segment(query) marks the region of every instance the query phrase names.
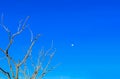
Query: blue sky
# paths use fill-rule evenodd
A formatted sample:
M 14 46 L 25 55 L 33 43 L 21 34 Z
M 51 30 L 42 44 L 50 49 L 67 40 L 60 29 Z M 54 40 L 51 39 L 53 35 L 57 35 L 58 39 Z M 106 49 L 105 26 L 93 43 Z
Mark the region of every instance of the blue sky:
M 23 19 L 27 16 L 31 16 L 28 23 L 34 34 L 40 33 L 41 35 L 37 46 L 43 46 L 47 48 L 49 48 L 52 39 L 54 42 L 54 46 L 57 50 L 57 51 L 53 60 L 53 64 L 60 63 L 62 64 L 53 71 L 46 76 L 46 78 L 57 79 L 120 79 L 120 6 L 120 2 L 116 0 L 9 0 L 11 1 L 7 0 L 2 1 L 2 0 L 0 2 L 0 14 L 4 13 L 4 21 L 7 26 L 14 32 L 17 30 L 17 27 L 19 20 Z M 24 46 L 29 44 L 27 40 L 31 39 L 30 38 L 29 32 L 30 31 L 26 30 L 25 31 L 22 35 L 23 37 L 18 39 L 20 42 L 15 44 L 21 47 L 21 49 L 24 49 L 21 44 L 18 43 L 22 42 Z M 7 39 L 7 35 L 3 30 L 4 29 L 0 28 L 0 40 Z M 0 43 L 0 46 L 4 48 L 7 43 L 7 40 L 5 41 Z M 15 56 L 23 55 L 23 53 L 18 52 Z M 12 49 L 11 47 L 11 52 L 13 51 L 14 47 L 14 45 Z M 21 40 L 24 38 L 26 40 Z M 74 44 L 74 46 L 71 45 Z M 37 55 L 36 52 L 35 55 Z

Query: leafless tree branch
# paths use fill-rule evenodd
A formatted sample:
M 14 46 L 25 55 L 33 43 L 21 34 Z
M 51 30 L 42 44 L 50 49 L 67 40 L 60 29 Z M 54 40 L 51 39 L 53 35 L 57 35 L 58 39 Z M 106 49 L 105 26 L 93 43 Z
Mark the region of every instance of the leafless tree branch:
M 39 33 L 34 40 L 32 42 L 25 56 L 22 61 L 17 65 L 20 66 L 26 61 L 26 60 L 30 54 L 32 50 L 32 48 L 35 43 L 40 35 Z
M 48 62 L 45 67 L 44 67 L 42 72 L 40 76 L 39 75 L 39 79 L 42 79 L 47 73 L 48 72 L 47 69 L 50 64 L 55 52 L 55 50 L 50 56 L 50 60 L 49 58 Z
M 11 79 L 10 74 L 0 67 L 0 72 L 7 76 L 9 78 L 7 79 Z
M 11 34 L 11 31 L 4 25 L 3 20 L 3 16 L 2 14 L 1 20 L 1 24 L 0 24 L 3 28 L 8 34 L 9 42 L 6 49 L 5 50 L 1 48 L 0 49 L 1 52 L 4 53 L 7 59 L 9 70 L 10 68 L 10 72 L 6 72 L 5 70 L 0 67 L 0 71 L 8 77 L 8 79 L 19 79 L 20 77 L 19 78 L 19 73 L 22 72 L 22 73 L 26 79 L 28 78 L 31 79 L 36 79 L 37 77 L 37 75 L 39 79 L 42 79 L 46 74 L 47 73 L 53 69 L 55 67 L 53 67 L 50 69 L 48 69 L 49 66 L 54 55 L 55 51 L 54 52 L 53 49 L 53 40 L 50 48 L 50 50 L 49 48 L 46 52 L 43 50 L 41 51 L 39 56 L 38 57 L 38 63 L 35 67 L 35 65 L 33 65 L 35 69 L 34 70 L 31 76 L 27 77 L 26 70 L 26 68 L 23 69 L 25 70 L 21 70 L 21 67 L 24 65 L 24 67 L 28 67 L 25 65 L 27 62 L 26 62 L 28 58 L 29 57 L 30 57 L 31 52 L 32 54 L 32 49 L 34 45 L 40 36 L 40 34 L 38 34 L 33 40 L 33 33 L 29 27 L 29 30 L 31 34 L 31 43 L 27 51 L 26 52 L 26 53 L 22 60 L 18 62 L 15 62 L 11 56 L 9 54 L 10 47 L 12 46 L 13 42 L 15 37 L 22 33 L 26 27 L 27 22 L 29 18 L 29 16 L 26 18 L 23 24 L 22 25 L 20 21 L 18 29 L 16 33 Z M 48 59 L 47 64 L 44 65 L 46 66 L 42 66 L 42 65 L 44 62 L 47 56 L 49 56 L 49 61 Z M 41 69 L 41 71 L 42 73 L 38 76 L 38 74 Z M 50 55 L 49 52 L 50 52 L 53 51 L 52 53 Z M 32 60 L 31 63 L 33 64 Z M 14 64 L 14 68 L 13 66 Z

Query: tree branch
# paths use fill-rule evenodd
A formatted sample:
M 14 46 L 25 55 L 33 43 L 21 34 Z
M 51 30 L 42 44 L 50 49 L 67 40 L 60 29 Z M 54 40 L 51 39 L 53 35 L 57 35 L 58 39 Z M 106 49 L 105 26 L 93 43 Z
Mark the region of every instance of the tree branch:
M 42 79 L 47 73 L 48 72 L 47 69 L 50 64 L 55 52 L 55 51 L 50 55 L 50 59 L 49 59 L 47 64 L 46 65 L 44 69 L 43 67 L 43 70 L 39 78 L 40 79 Z
M 10 71 L 11 72 L 7 72 L 1 68 L 0 67 L 0 72 L 1 72 L 7 76 L 8 78 L 9 79 L 14 78 L 12 79 L 17 79 L 19 78 L 20 68 L 22 68 L 22 65 L 25 64 L 32 51 L 32 49 L 34 45 L 38 39 L 40 35 L 39 33 L 35 38 L 34 40 L 33 38 L 33 34 L 31 30 L 30 31 L 30 27 L 29 30 L 31 34 L 31 43 L 28 49 L 29 50 L 27 50 L 25 55 L 21 61 L 16 63 L 9 54 L 9 50 L 13 43 L 15 37 L 23 32 L 26 27 L 26 24 L 29 18 L 29 16 L 26 18 L 23 24 L 19 24 L 19 26 L 17 30 L 18 31 L 12 34 L 11 35 L 11 31 L 4 25 L 3 20 L 3 16 L 2 14 L 1 20 L 1 24 L 0 24 L 3 28 L 8 34 L 9 41 L 7 46 L 5 50 L 4 51 L 1 47 L 0 50 L 0 51 L 4 53 L 6 58 L 7 58 L 8 64 Z M 40 74 L 38 78 L 41 79 L 50 71 L 56 67 L 51 67 L 51 69 L 49 69 L 49 66 L 53 57 L 55 52 L 52 48 L 53 48 L 53 42 L 52 40 L 52 44 L 50 48 L 51 49 L 48 49 L 45 53 L 44 50 L 42 50 L 40 55 L 39 55 L 38 59 L 37 63 L 38 62 L 37 66 L 35 66 L 35 68 L 31 76 L 28 77 L 30 79 L 36 79 L 37 75 Z M 26 70 L 25 70 L 22 72 L 24 76 L 26 75 L 27 77 L 26 73 Z M 47 58 L 45 57 L 47 57 L 50 56 L 48 59 L 48 61 Z M 47 61 L 47 63 L 43 63 L 46 62 L 46 59 Z M 40 69 L 41 71 L 39 74 Z M 15 67 L 15 72 L 14 70 Z M 11 78 L 10 76 L 11 74 Z
M 0 47 L 0 51 L 4 53 L 5 54 L 7 53 L 1 48 Z
M 28 15 L 24 22 L 21 28 L 22 29 L 20 29 L 15 33 L 12 35 L 11 39 L 15 39 L 13 38 L 18 35 L 25 29 L 27 21 L 28 21 L 29 17 Z
M 16 65 L 16 78 L 14 79 L 18 79 L 19 67 L 23 64 L 24 64 L 27 59 L 29 56 L 32 50 L 32 48 L 35 43 L 40 35 L 39 33 L 32 42 L 26 54 L 21 62 Z
M 10 67 L 10 70 L 12 74 L 13 79 L 15 77 L 14 74 L 12 66 L 10 61 L 12 60 L 12 61 L 16 67 L 16 71 L 20 70 L 19 69 L 19 66 L 17 65 L 16 64 L 9 55 L 9 49 L 11 46 L 15 37 L 18 35 L 25 29 L 27 21 L 28 21 L 29 17 L 29 16 L 26 18 L 21 28 L 22 29 L 20 29 L 15 33 L 11 35 L 11 33 L 9 29 L 4 25 L 3 20 L 3 16 L 2 14 L 1 21 L 1 25 L 6 32 L 8 33 L 9 42 L 7 47 L 6 50 L 4 50 L 0 48 L 0 52 L 1 51 L 6 55 L 9 67 Z
M 32 50 L 32 48 L 35 43 L 40 35 L 39 33 L 34 40 L 32 42 L 26 54 L 23 59 L 18 65 L 19 66 L 21 66 L 26 60 L 30 54 Z
M 37 76 L 39 71 L 41 67 L 42 66 L 37 66 L 30 79 L 36 79 L 36 75 Z
M 5 69 L 0 68 L 0 72 L 1 72 L 9 78 L 7 79 L 11 79 L 10 74 L 4 70 Z

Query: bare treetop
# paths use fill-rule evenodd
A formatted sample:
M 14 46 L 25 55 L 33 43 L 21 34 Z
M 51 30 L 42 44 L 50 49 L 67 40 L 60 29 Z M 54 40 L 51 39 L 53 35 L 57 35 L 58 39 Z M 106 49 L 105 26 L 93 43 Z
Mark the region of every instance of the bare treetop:
M 28 71 L 28 69 L 26 69 L 27 66 L 26 62 L 31 55 L 30 54 L 32 53 L 32 49 L 34 45 L 40 36 L 40 34 L 37 34 L 36 37 L 33 37 L 33 34 L 31 29 L 29 27 L 29 30 L 31 34 L 31 43 L 29 47 L 26 52 L 26 53 L 21 61 L 17 62 L 14 61 L 12 57 L 9 53 L 10 48 L 13 43 L 14 45 L 13 41 L 15 37 L 16 37 L 23 32 L 26 27 L 29 17 L 30 16 L 27 16 L 22 25 L 20 21 L 19 26 L 17 32 L 16 32 L 12 34 L 10 30 L 9 30 L 7 26 L 5 26 L 4 21 L 3 14 L 1 17 L 1 24 L 0 24 L 5 31 L 7 32 L 8 36 L 9 42 L 6 49 L 5 50 L 2 48 L 0 48 L 0 52 L 1 51 L 0 53 L 5 53 L 4 54 L 5 56 L 8 63 L 7 62 L 8 67 L 10 70 L 11 71 L 7 71 L 1 67 L 0 68 L 0 72 L 5 75 L 8 79 L 21 79 L 19 78 L 26 79 L 42 79 L 46 74 L 47 73 L 53 69 L 54 67 L 49 68 L 49 66 L 54 55 L 55 51 L 55 49 L 52 53 L 48 53 L 52 50 L 53 50 L 53 41 L 51 47 L 51 48 L 46 51 L 47 52 L 43 51 L 39 52 L 40 54 L 40 56 L 38 56 L 38 62 L 37 62 L 38 64 L 37 65 L 33 65 L 35 69 L 30 76 L 26 71 Z M 44 66 L 42 66 L 45 61 L 46 63 L 45 59 L 48 55 L 49 56 L 49 60 L 48 60 L 46 65 Z M 24 75 L 22 78 L 20 74 L 23 74 Z M 31 64 L 33 64 L 32 61 Z M 24 66 L 24 68 L 21 67 Z

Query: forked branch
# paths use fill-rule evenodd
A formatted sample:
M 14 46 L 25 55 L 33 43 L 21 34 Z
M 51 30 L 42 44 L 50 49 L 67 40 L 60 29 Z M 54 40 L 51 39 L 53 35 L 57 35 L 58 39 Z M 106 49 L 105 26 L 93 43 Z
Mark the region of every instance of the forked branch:
M 5 75 L 6 75 L 8 79 L 19 79 L 20 77 L 19 78 L 19 73 L 21 72 L 20 70 L 24 65 L 30 56 L 32 52 L 32 49 L 36 42 L 40 36 L 40 34 L 38 34 L 33 40 L 33 34 L 31 30 L 29 28 L 29 30 L 31 34 L 31 43 L 27 51 L 26 52 L 26 53 L 22 60 L 18 62 L 15 62 L 9 54 L 9 51 L 13 43 L 15 37 L 22 33 L 26 27 L 27 22 L 29 18 L 29 16 L 26 18 L 23 24 L 19 24 L 19 28 L 18 28 L 17 32 L 16 32 L 12 34 L 10 30 L 4 25 L 3 20 L 3 16 L 2 14 L 1 20 L 1 24 L 0 24 L 3 28 L 8 34 L 9 41 L 7 46 L 5 50 L 1 48 L 0 49 L 1 52 L 4 53 L 6 58 L 7 58 L 8 66 L 10 70 L 9 72 L 6 71 L 0 67 L 0 72 L 1 72 Z M 52 44 L 50 48 L 51 49 L 48 49 L 45 53 L 44 50 L 42 50 L 40 55 L 42 55 L 38 57 L 38 63 L 37 65 L 33 65 L 35 66 L 32 74 L 30 74 L 32 75 L 28 77 L 30 79 L 37 79 L 35 78 L 41 79 L 50 71 L 56 67 L 51 67 L 49 70 L 49 66 L 56 50 L 53 51 L 52 49 L 53 49 L 53 42 L 52 40 Z M 23 70 L 22 72 L 24 76 L 26 75 L 26 70 Z M 48 58 L 47 63 L 45 63 L 47 58 L 45 57 L 49 56 L 49 60 Z M 49 52 L 51 52 L 52 50 L 52 53 Z M 44 67 L 43 65 L 44 63 Z M 26 77 L 27 79 L 27 75 Z

